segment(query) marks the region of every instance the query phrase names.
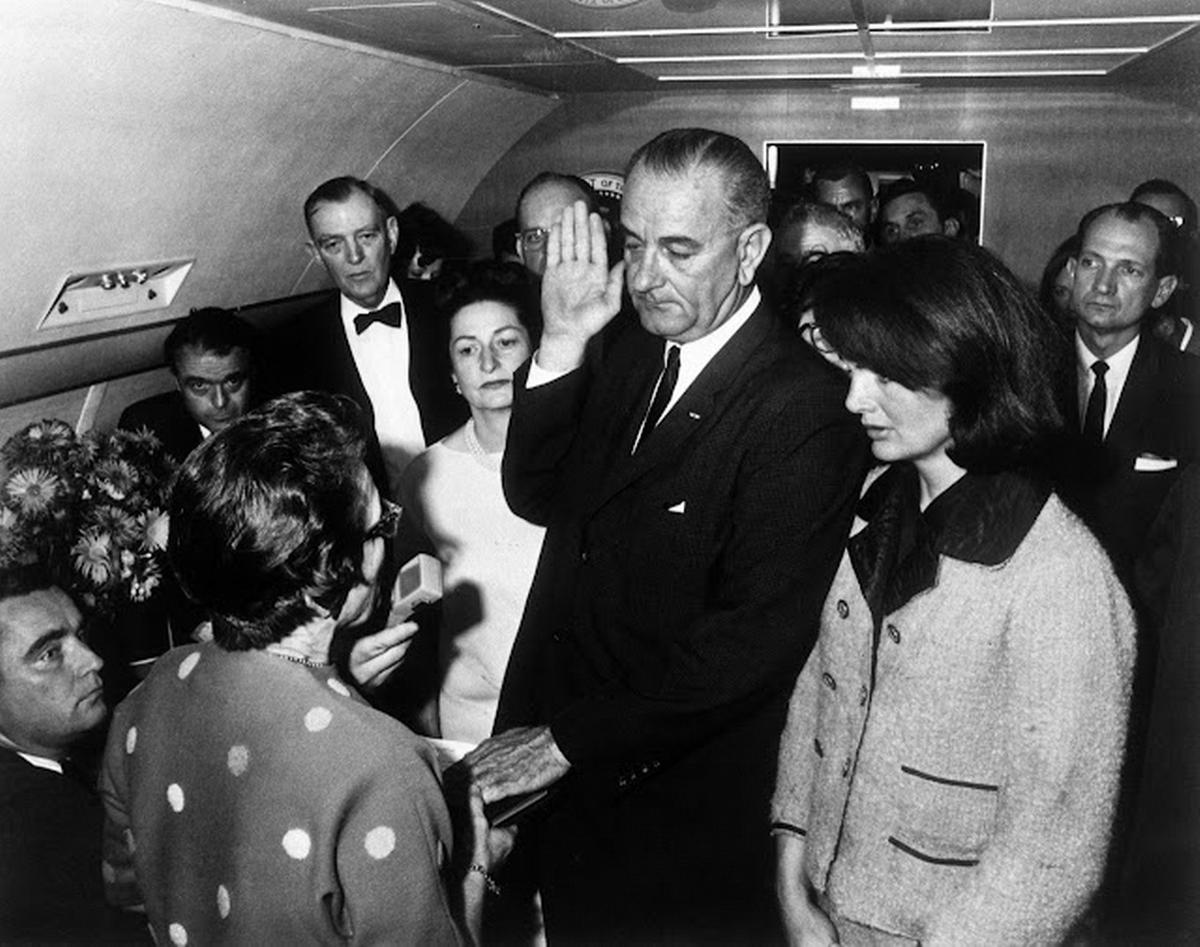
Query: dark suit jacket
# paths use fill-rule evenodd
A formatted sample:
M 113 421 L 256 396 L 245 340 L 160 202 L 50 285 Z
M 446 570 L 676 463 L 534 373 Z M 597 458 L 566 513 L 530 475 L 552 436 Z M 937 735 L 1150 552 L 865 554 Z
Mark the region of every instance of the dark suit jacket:
M 0 749 L 0 943 L 151 943 L 143 919 L 108 908 L 104 898 L 101 870 L 103 808 L 99 796 L 75 779 L 34 766 L 7 748 Z
M 200 427 L 187 411 L 181 395 L 176 389 L 137 402 L 122 411 L 117 427 L 127 430 L 149 429 L 163 444 L 168 454 L 180 464 L 202 440 Z
M 632 457 L 630 450 L 661 364 L 662 341 L 640 330 L 624 333 L 605 354 L 605 361 L 527 391 L 525 367 L 519 374 L 504 463 L 505 493 L 515 513 L 548 526 L 544 548 L 503 686 L 496 728 L 547 722 L 572 767 L 546 828 L 547 849 L 541 875 L 550 937 L 631 938 L 741 936 L 772 921 L 767 803 L 773 784 L 776 748 L 788 694 L 816 636 L 819 612 L 843 547 L 865 465 L 867 446 L 856 420 L 843 408 L 844 378 L 761 307 L 722 349 Z
M 267 368 L 270 387 L 275 394 L 308 389 L 348 395 L 364 410 L 368 440 L 368 466 L 382 493 L 388 494 L 388 483 L 382 455 L 374 430 L 374 411 L 342 328 L 339 293 L 332 291 L 321 296 L 315 304 L 273 334 L 265 349 L 271 361 Z M 450 376 L 447 324 L 436 311 L 429 286 L 421 282 L 401 281 L 400 286 L 405 308 L 410 354 L 409 385 L 419 410 L 426 444 L 434 443 L 464 423 L 469 414 L 465 401 L 455 393 Z
M 1183 467 L 1200 456 L 1200 360 L 1170 348 L 1149 334 L 1143 333 L 1101 452 L 1083 446 L 1079 435 L 1080 423 L 1073 361 L 1069 381 L 1070 396 L 1066 397 L 1069 449 L 1064 471 L 1063 495 L 1095 532 L 1109 552 L 1128 587 L 1132 563 L 1142 549 L 1146 532 Z M 1177 466 L 1163 470 L 1137 470 L 1137 459 L 1149 455 L 1177 461 Z

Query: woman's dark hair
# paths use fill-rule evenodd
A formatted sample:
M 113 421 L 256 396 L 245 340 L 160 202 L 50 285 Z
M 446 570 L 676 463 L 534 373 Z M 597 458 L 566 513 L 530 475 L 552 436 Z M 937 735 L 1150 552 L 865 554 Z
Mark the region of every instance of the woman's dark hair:
M 516 312 L 518 319 L 527 330 L 532 329 L 530 317 L 534 300 L 533 289 L 522 265 L 514 262 L 490 260 L 479 260 L 439 281 L 436 300 L 438 308 L 443 314 L 447 325 L 452 317 L 464 307 L 478 302 L 493 301 L 508 305 Z
M 996 257 L 974 244 L 932 235 L 877 249 L 843 263 L 820 282 L 813 312 L 825 340 L 847 361 L 866 368 L 914 390 L 931 390 L 945 394 L 951 402 L 949 458 L 968 471 L 992 471 L 1039 463 L 1047 444 L 1063 423 L 1056 393 L 1056 378 L 1063 361 L 1064 340 L 1040 305 Z
M 1061 323 L 1062 320 L 1054 300 L 1054 292 L 1057 279 L 1069 261 L 1078 255 L 1080 244 L 1079 235 L 1073 234 L 1058 245 L 1047 262 L 1042 274 L 1038 291 L 1038 299 L 1046 312 L 1052 316 L 1057 323 Z M 1074 331 L 1073 321 L 1066 329 Z
M 302 391 L 277 398 L 214 435 L 190 454 L 176 475 L 169 502 L 170 525 L 167 555 L 186 595 L 213 613 L 214 640 L 229 651 L 259 648 L 280 640 L 317 614 L 314 604 L 336 615 L 361 574 L 368 476 L 362 459 L 364 451 L 363 419 L 356 405 L 347 397 Z

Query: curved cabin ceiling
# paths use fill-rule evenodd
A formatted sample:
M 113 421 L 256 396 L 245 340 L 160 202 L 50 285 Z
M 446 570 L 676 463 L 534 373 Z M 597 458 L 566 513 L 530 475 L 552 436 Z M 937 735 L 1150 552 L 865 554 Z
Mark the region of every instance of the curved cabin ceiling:
M 200 305 L 239 306 L 323 287 L 324 275 L 307 260 L 299 204 L 315 183 L 340 173 L 370 176 L 403 205 L 418 198 L 483 241 L 491 224 L 509 212 L 515 185 L 546 166 L 580 169 L 593 155 L 618 168 L 629 149 L 655 132 L 654 121 L 721 123 L 750 139 L 860 132 L 842 123 L 839 101 L 854 94 L 910 95 L 920 103 L 898 127 L 907 136 L 927 118 L 978 138 L 999 139 L 996 156 L 1042 153 L 1055 142 L 1058 106 L 1091 94 L 1099 112 L 1118 97 L 1122 134 L 1148 149 L 1131 126 L 1136 102 L 1157 99 L 1153 129 L 1183 126 L 1162 144 L 1187 160 L 1200 101 L 1200 0 L 875 0 L 396 0 L 392 3 L 324 0 L 6 0 L 0 40 L 0 112 L 8 121 L 0 148 L 8 172 L 0 265 L 0 405 L 156 366 L 165 323 Z M 158 311 L 57 328 L 37 328 L 68 276 L 193 258 L 196 262 L 171 305 Z M 946 24 L 937 17 L 964 9 L 976 20 Z M 1048 141 L 1030 141 L 1024 109 Z M 997 95 L 1012 105 L 988 112 Z

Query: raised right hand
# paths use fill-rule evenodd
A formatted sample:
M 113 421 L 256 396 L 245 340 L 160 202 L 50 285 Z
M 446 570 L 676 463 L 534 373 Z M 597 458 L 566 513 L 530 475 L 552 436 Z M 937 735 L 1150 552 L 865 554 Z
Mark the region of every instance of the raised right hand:
M 542 285 L 543 333 L 537 357 L 538 365 L 550 371 L 570 371 L 582 363 L 586 343 L 619 313 L 624 266 L 620 261 L 609 271 L 607 260 L 607 243 L 601 217 L 595 213 L 588 214 L 585 203 L 578 201 L 564 211 L 560 220 L 553 225 L 547 239 L 546 264 Z

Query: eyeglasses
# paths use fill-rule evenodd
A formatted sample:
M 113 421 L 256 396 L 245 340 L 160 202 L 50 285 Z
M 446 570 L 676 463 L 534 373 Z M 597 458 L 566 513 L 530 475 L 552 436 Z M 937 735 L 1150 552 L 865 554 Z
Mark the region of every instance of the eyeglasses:
M 543 247 L 550 233 L 549 228 L 531 228 L 520 232 L 519 237 L 522 246 L 527 249 L 539 249 Z
M 380 518 L 364 532 L 364 542 L 380 539 L 391 539 L 397 534 L 400 520 L 403 510 L 401 506 L 385 498 L 381 498 L 382 512 Z

